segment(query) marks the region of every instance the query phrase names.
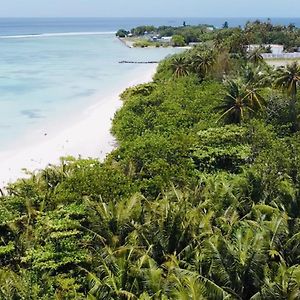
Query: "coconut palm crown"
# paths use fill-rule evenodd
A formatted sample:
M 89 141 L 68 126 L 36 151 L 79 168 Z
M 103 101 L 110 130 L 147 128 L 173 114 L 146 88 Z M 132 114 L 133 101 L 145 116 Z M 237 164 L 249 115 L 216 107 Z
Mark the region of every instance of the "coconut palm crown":
M 179 77 L 181 77 L 188 76 L 190 72 L 189 71 L 189 64 L 186 59 L 187 58 L 181 57 L 176 57 L 172 60 L 171 64 L 171 68 L 174 76 L 178 78 Z
M 295 99 L 297 95 L 297 88 L 299 84 L 300 80 L 300 67 L 298 63 L 294 61 L 294 63 L 278 69 L 276 76 L 275 85 L 284 89 L 285 89 L 292 98 Z
M 223 103 L 217 108 L 223 112 L 219 119 L 225 119 L 227 123 L 232 123 L 241 124 L 247 115 L 248 115 L 264 108 L 265 101 L 260 93 L 260 89 L 250 85 L 246 85 L 239 80 L 229 80 L 226 84 L 227 92 L 223 100 Z

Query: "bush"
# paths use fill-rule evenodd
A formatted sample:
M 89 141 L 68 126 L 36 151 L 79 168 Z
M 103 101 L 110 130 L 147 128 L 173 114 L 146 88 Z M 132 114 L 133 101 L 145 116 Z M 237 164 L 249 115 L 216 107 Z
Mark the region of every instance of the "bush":
M 186 45 L 186 43 L 183 36 L 179 35 L 174 35 L 172 38 L 172 45 L 175 47 L 181 47 Z
M 121 38 L 125 38 L 129 33 L 130 32 L 125 30 L 125 29 L 121 29 L 117 31 L 116 36 Z
M 144 40 L 140 40 L 135 42 L 134 41 L 133 47 L 140 48 L 146 48 L 153 45 L 154 44 L 149 41 Z

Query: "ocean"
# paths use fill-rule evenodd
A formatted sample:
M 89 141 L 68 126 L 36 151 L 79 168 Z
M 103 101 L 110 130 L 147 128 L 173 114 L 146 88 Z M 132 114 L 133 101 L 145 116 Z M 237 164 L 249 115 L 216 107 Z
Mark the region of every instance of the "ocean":
M 96 25 L 94 21 L 69 19 L 56 21 L 43 19 L 0 19 L 0 107 L 1 111 L 0 128 L 0 151 L 8 150 L 25 136 L 29 135 L 34 129 L 42 129 L 44 125 L 62 119 L 93 105 L 97 101 L 103 101 L 119 87 L 132 78 L 143 72 L 144 65 L 119 64 L 121 60 L 155 61 L 159 60 L 179 50 L 173 49 L 129 49 L 115 37 L 113 32 L 118 25 L 113 26 L 111 22 L 102 21 Z
M 196 18 L 182 17 L 180 18 L 0 18 L 0 36 L 7 35 L 25 35 L 51 33 L 86 32 L 93 32 L 97 31 L 102 32 L 107 32 L 116 31 L 121 28 L 127 29 L 127 30 L 140 25 L 151 25 L 158 26 L 162 25 L 177 26 L 183 25 L 184 20 L 188 25 L 209 24 L 220 28 L 227 20 L 230 26 L 242 26 L 249 20 L 253 21 L 258 18 Z M 300 18 L 272 18 L 271 21 L 275 24 L 287 25 L 292 23 L 299 27 L 300 27 Z M 266 21 L 269 18 L 259 18 Z
M 37 18 L 9 19 L 1 18 L 0 23 L 0 107 L 1 111 L 0 128 L 0 150 L 6 150 L 20 138 L 35 128 L 41 128 L 45 122 L 51 122 L 75 112 L 74 108 L 82 109 L 91 104 L 94 95 L 98 95 L 101 102 L 101 95 L 107 95 L 128 78 L 128 74 L 137 74 L 142 71 L 143 66 L 135 65 L 119 64 L 118 62 L 124 60 L 159 60 L 179 50 L 173 49 L 129 49 L 115 38 L 114 32 L 120 28 L 130 29 L 136 26 L 146 24 L 158 26 L 163 25 L 180 25 L 185 21 L 189 24 L 197 24 L 204 23 L 219 26 L 227 20 L 231 26 L 243 25 L 248 19 L 177 18 L 62 18 L 56 19 L 52 18 L 42 19 Z M 300 19 L 274 19 L 274 23 L 288 24 L 293 23 L 300 26 Z

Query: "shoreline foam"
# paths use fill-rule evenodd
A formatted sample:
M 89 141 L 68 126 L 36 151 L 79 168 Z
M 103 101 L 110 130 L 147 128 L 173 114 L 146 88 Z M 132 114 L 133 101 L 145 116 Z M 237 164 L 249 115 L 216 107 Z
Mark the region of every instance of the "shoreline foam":
M 15 145 L 16 150 L 0 151 L 0 188 L 18 179 L 27 177 L 24 169 L 31 172 L 35 172 L 44 168 L 50 164 L 58 164 L 61 157 L 68 156 L 87 158 L 94 158 L 102 160 L 115 148 L 115 140 L 110 132 L 113 118 L 116 111 L 122 106 L 122 102 L 119 98 L 120 93 L 125 89 L 131 86 L 151 81 L 157 67 L 156 65 L 148 65 L 143 68 L 142 74 L 135 74 L 134 78 L 130 78 L 123 86 L 116 89 L 111 94 L 100 101 L 98 96 L 96 102 L 82 112 L 78 112 L 79 116 L 73 120 L 73 124 L 67 124 L 61 121 L 50 128 L 43 129 L 36 132 L 29 138 L 21 142 L 20 145 Z M 47 132 L 45 135 L 41 132 Z

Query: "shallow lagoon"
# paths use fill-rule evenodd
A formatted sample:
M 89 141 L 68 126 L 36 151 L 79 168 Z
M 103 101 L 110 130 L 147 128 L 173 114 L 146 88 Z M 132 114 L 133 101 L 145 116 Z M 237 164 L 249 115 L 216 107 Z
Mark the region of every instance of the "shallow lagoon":
M 42 127 L 45 123 L 56 119 L 75 111 L 74 107 L 79 109 L 91 105 L 90 101 L 95 101 L 95 94 L 101 102 L 101 95 L 107 95 L 122 83 L 128 74 L 140 70 L 142 65 L 119 64 L 118 62 L 124 60 L 159 60 L 177 51 L 176 49 L 130 49 L 126 47 L 111 33 L 91 35 L 80 34 L 76 35 L 64 35 L 40 36 L 0 39 L 0 101 L 1 113 L 0 126 L 1 150 L 8 148 L 10 144 L 33 129 Z

